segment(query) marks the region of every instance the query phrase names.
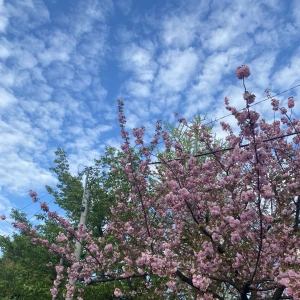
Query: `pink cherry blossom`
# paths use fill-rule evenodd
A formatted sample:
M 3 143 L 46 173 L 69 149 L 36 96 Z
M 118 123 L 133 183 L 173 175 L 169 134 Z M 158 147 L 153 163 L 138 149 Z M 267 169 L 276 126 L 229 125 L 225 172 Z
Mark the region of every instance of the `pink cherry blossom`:
M 49 210 L 49 208 L 46 202 L 41 202 L 40 205 L 42 210 L 46 212 L 50 211 Z
M 121 297 L 123 295 L 120 289 L 118 288 L 116 288 L 114 292 L 114 295 L 117 297 Z
M 53 287 L 55 288 L 50 289 L 51 295 L 55 296 L 59 293 L 58 292 L 57 288 Z
M 36 197 L 37 197 L 37 195 L 36 191 L 30 190 L 29 193 L 30 197 L 33 197 L 31 198 Z
M 236 75 L 238 79 L 242 79 L 246 78 L 250 76 L 250 70 L 248 66 L 244 65 L 240 66 L 236 69 Z
M 281 107 L 280 110 L 282 114 L 286 114 L 287 113 L 287 109 L 285 107 Z
M 289 108 L 293 108 L 294 106 L 294 98 L 293 97 L 289 97 L 288 100 L 288 106 Z

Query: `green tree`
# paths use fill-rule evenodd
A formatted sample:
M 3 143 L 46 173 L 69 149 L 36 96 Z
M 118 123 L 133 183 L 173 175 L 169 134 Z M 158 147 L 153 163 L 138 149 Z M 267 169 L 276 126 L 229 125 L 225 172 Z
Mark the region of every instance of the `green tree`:
M 31 237 L 22 232 L 13 234 L 12 238 L 0 236 L 0 247 L 3 255 L 0 259 L 0 295 L 1 299 L 14 299 L 31 300 L 49 299 L 49 290 L 56 276 L 54 265 L 59 263 L 59 256 L 51 253 L 40 245 L 33 245 L 31 241 Z M 32 229 L 32 225 L 26 218 L 26 214 L 13 209 L 11 216 L 17 221 L 24 223 L 28 230 Z M 42 225 L 38 227 L 38 231 L 42 232 L 44 236 L 47 231 L 51 233 L 48 237 L 50 240 L 52 235 L 53 241 L 58 232 L 54 230 L 54 226 L 49 224 L 52 221 L 47 221 L 48 224 Z M 46 266 L 50 261 L 54 264 L 51 266 Z

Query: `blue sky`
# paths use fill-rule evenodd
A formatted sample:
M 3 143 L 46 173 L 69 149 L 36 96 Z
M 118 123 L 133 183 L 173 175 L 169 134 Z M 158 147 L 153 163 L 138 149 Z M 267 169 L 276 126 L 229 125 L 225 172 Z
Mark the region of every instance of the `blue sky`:
M 300 1 L 296 0 L 233 0 L 229 1 L 185 0 L 148 1 L 144 0 L 0 0 L 0 172 L 0 213 L 8 215 L 11 208 L 20 208 L 29 204 L 28 189 L 34 189 L 42 196 L 45 192 L 45 184 L 55 186 L 55 176 L 49 171 L 57 146 L 67 150 L 72 170 L 76 174 L 78 164 L 90 165 L 103 153 L 105 146 L 116 146 L 120 145 L 119 128 L 117 120 L 117 98 L 124 98 L 128 129 L 144 125 L 152 133 L 155 120 L 173 121 L 175 111 L 189 119 L 195 114 L 207 115 L 208 120 L 223 116 L 226 112 L 223 103 L 224 96 L 228 96 L 232 104 L 239 108 L 243 107 L 241 82 L 235 78 L 235 68 L 243 63 L 249 65 L 252 73 L 247 83 L 248 90 L 257 95 L 258 100 L 265 98 L 264 89 L 269 88 L 275 94 L 300 83 Z M 299 88 L 279 97 L 283 105 L 289 96 L 294 96 L 297 105 Z M 268 118 L 269 103 L 263 102 L 258 109 Z M 0 234 L 11 231 L 8 224 L 0 221 Z M 30 215 L 38 210 L 38 206 L 32 204 L 24 210 Z M 220 131 L 217 124 L 215 130 Z

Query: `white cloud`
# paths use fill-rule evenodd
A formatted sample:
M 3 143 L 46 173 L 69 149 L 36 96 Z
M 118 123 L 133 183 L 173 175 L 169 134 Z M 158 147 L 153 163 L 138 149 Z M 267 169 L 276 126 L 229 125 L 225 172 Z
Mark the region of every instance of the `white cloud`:
M 293 2 L 292 11 L 293 20 L 295 24 L 298 28 L 299 31 L 300 23 L 300 4 L 298 0 L 294 0 Z
M 132 42 L 132 40 L 136 37 L 136 33 L 132 31 L 131 31 L 124 25 L 120 25 L 116 30 L 116 39 L 121 43 L 127 43 Z
M 250 76 L 254 78 L 255 82 L 256 89 L 261 89 L 259 90 L 263 91 L 270 86 L 270 79 L 272 72 L 272 71 L 275 67 L 276 53 L 271 51 L 269 51 L 265 53 L 261 53 L 261 55 L 250 63 L 252 76 Z
M 0 109 L 4 109 L 12 106 L 18 102 L 18 100 L 9 92 L 3 88 L 0 87 Z
M 9 57 L 12 50 L 11 47 L 12 47 L 11 43 L 5 38 L 3 36 L 0 40 L 0 59 L 2 59 L 4 60 L 8 58 Z
M 121 62 L 124 69 L 133 72 L 136 78 L 141 81 L 153 81 L 154 77 L 156 71 L 157 65 L 154 60 L 153 54 L 155 49 L 153 44 L 146 43 L 146 47 L 142 47 L 133 43 L 128 45 L 123 49 L 121 58 Z
M 11 88 L 15 81 L 15 76 L 14 72 L 10 71 L 9 69 L 4 66 L 3 67 L 0 63 L 0 84 L 5 87 L 7 88 Z
M 18 53 L 16 53 L 16 55 L 18 59 L 18 63 L 20 70 L 23 69 L 30 69 L 34 68 L 37 64 L 38 63 L 36 58 L 29 51 L 23 50 L 25 51 L 21 51 Z
M 7 219 L 5 220 L 7 221 L 0 220 L 0 235 L 5 236 L 5 235 L 9 235 L 13 233 L 14 228 L 9 224 L 11 221 L 9 217 L 10 213 L 12 208 L 15 208 L 11 202 L 8 198 L 2 195 L 0 195 L 0 215 L 5 215 Z M 0 251 L 0 255 L 1 257 L 1 253 Z
M 222 52 L 216 52 L 205 59 L 205 63 L 201 69 L 200 74 L 197 79 L 197 82 L 193 88 L 196 91 L 201 95 L 206 95 L 223 87 L 219 86 L 219 85 L 223 75 L 225 75 L 230 70 L 228 69 L 231 57 L 230 53 Z
M 5 197 L 1 195 L 0 196 L 0 214 L 4 214 L 7 218 L 10 213 L 10 212 L 13 207 L 9 200 Z
M 42 0 L 22 0 L 24 1 L 10 0 L 6 5 L 7 12 L 10 17 L 10 23 L 12 23 L 23 30 L 29 30 L 31 29 L 49 22 L 50 20 L 50 16 L 49 12 L 47 8 Z M 20 31 L 15 28 L 10 28 L 10 30 L 13 30 L 16 35 L 20 36 Z
M 8 16 L 6 11 L 6 7 L 4 5 L 4 0 L 0 0 L 0 32 L 5 32 L 6 30 L 6 28 L 9 22 L 8 20 Z
M 55 183 L 55 179 L 52 174 L 41 167 L 36 163 L 32 161 L 25 160 L 21 158 L 18 154 L 13 152 L 9 153 L 5 152 L 5 159 L 2 154 L 0 158 L 0 168 L 1 184 L 4 185 L 6 189 L 18 195 L 23 195 L 25 190 L 26 192 L 30 186 L 36 186 L 41 189 L 47 184 L 51 185 Z
M 178 16 L 174 15 L 166 17 L 162 23 L 162 34 L 161 39 L 165 46 L 180 47 L 187 48 L 185 47 L 190 47 L 193 42 L 195 38 L 197 33 L 197 29 L 201 29 L 196 27 L 199 24 L 197 19 L 198 15 L 187 15 L 183 14 Z
M 258 31 L 254 36 L 254 40 L 257 46 L 262 47 L 260 46 L 264 45 L 263 48 L 269 48 L 273 49 L 280 46 L 279 43 L 281 42 L 280 40 L 280 36 L 278 31 L 275 27 L 274 29 L 266 29 Z
M 105 0 L 101 1 L 93 0 L 87 0 L 85 1 L 78 1 L 72 8 L 69 14 L 60 15 L 59 22 L 64 25 L 70 26 L 73 36 L 77 39 L 81 39 L 85 35 L 94 31 L 102 31 L 107 25 L 103 24 L 106 20 L 108 15 L 113 12 L 113 4 L 112 0 Z M 96 23 L 98 22 L 103 23 L 97 27 Z
M 160 64 L 160 68 L 156 82 L 156 86 L 158 87 L 160 92 L 179 92 L 184 90 L 195 73 L 197 69 L 198 61 L 198 56 L 193 48 L 189 48 L 183 51 L 179 50 L 170 50 L 163 53 L 159 60 Z
M 151 92 L 148 85 L 145 83 L 143 83 L 131 81 L 130 82 L 126 82 L 125 87 L 126 85 L 126 89 L 131 96 L 138 98 L 146 98 L 150 96 L 150 92 Z
M 76 45 L 76 43 L 75 39 L 71 36 L 65 33 L 60 30 L 56 30 L 52 35 L 47 38 L 47 46 L 39 53 L 38 54 L 39 61 L 45 66 L 47 66 L 53 62 L 53 61 L 68 62 L 70 58 L 71 53 L 73 52 Z
M 300 64 L 300 60 L 299 56 L 300 48 L 295 53 L 295 55 L 291 58 L 289 63 L 285 66 L 277 70 L 276 74 L 274 74 L 274 86 L 275 86 L 281 90 L 284 90 L 296 85 L 300 84 L 299 77 L 300 79 L 300 70 L 299 66 Z
M 233 39 L 235 39 L 238 33 L 238 32 L 230 30 L 231 28 L 230 29 L 224 28 L 216 28 L 216 29 L 212 31 L 211 36 L 208 42 L 210 49 L 213 50 L 225 49 L 229 46 Z

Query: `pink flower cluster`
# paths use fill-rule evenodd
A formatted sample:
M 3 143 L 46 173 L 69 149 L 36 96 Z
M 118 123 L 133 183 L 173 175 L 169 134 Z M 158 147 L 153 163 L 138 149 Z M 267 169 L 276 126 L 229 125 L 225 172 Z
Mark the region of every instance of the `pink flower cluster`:
M 143 126 L 140 128 L 134 128 L 133 131 L 133 136 L 136 137 L 136 142 L 135 140 L 136 145 L 144 144 L 143 143 L 143 136 L 145 131 L 145 127 Z
M 240 66 L 236 69 L 236 75 L 238 79 L 242 79 L 246 78 L 250 76 L 250 70 L 248 66 L 244 65 Z
M 278 110 L 279 106 L 279 100 L 275 99 L 272 99 L 271 102 L 272 107 L 273 105 L 273 110 L 276 111 Z
M 13 222 L 12 225 L 16 228 L 20 229 L 22 231 L 26 231 L 27 229 L 27 227 L 25 223 L 21 222 Z
M 53 285 L 54 285 L 50 290 L 51 294 L 54 296 L 56 296 L 58 293 L 58 289 L 57 289 L 59 285 L 61 282 L 61 281 L 64 277 L 64 275 L 62 273 L 64 269 L 64 266 L 60 265 L 56 266 L 55 268 L 57 275 L 55 280 L 54 281 Z
M 288 106 L 289 108 L 293 108 L 294 106 L 294 98 L 293 97 L 289 97 L 288 100 Z
M 247 91 L 246 90 L 243 96 L 244 98 L 247 102 L 247 104 L 251 104 L 254 103 L 256 97 L 255 95 L 250 93 Z
M 121 297 L 123 294 L 119 288 L 116 288 L 114 292 L 114 295 L 117 297 Z
M 32 190 L 29 190 L 29 194 L 33 201 L 33 202 L 37 202 L 38 200 L 37 196 L 37 192 Z
M 49 210 L 49 207 L 46 202 L 41 202 L 40 205 L 41 209 L 46 212 L 50 211 Z

